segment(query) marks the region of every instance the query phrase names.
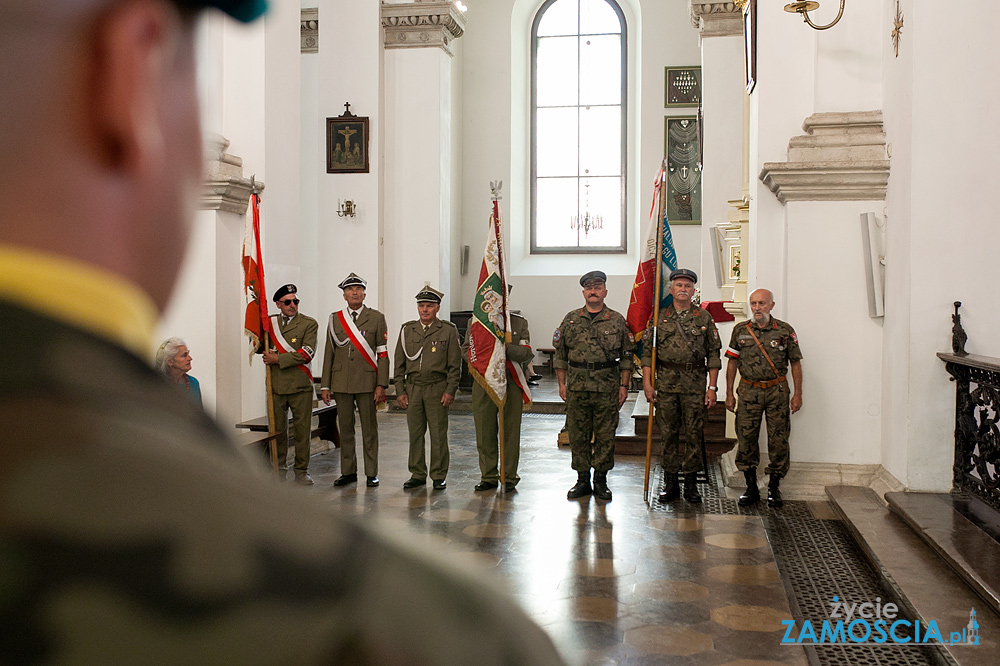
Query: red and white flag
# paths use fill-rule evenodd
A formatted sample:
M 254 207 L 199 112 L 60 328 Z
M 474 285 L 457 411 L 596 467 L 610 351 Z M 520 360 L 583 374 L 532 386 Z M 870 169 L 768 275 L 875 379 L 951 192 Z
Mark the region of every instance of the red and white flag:
M 493 190 L 493 205 L 485 251 L 473 307 L 473 315 L 468 348 L 468 360 L 471 374 L 498 406 L 503 405 L 507 396 L 506 370 L 509 369 L 524 404 L 531 404 L 531 397 L 521 365 L 507 361 L 505 345 L 511 340 L 502 230 L 499 200 L 501 183 L 490 183 Z
M 657 209 L 657 205 L 661 190 L 661 183 L 665 175 L 661 167 L 654 184 L 655 190 L 650 216 L 644 235 L 644 242 L 626 316 L 627 323 L 636 341 L 640 339 L 652 315 L 655 296 L 657 232 L 662 231 L 661 270 L 661 283 L 665 283 L 671 271 L 677 268 L 677 260 L 669 225 L 665 215 L 661 227 Z M 661 307 L 669 303 L 670 296 L 667 289 L 661 289 Z
M 244 329 L 250 344 L 249 355 L 251 361 L 263 338 L 265 332 L 270 332 L 270 321 L 268 315 L 264 281 L 264 271 L 260 243 L 259 194 L 251 195 L 252 215 L 247 217 L 245 227 L 241 262 L 244 279 L 246 305 Z

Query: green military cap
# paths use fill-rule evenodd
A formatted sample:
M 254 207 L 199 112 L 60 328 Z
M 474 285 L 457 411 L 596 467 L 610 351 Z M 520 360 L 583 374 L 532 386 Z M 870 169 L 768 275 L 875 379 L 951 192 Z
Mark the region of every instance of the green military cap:
M 444 295 L 443 293 L 433 288 L 429 284 L 424 286 L 416 296 L 417 303 L 428 302 L 440 304 Z
M 339 288 L 344 289 L 351 286 L 360 286 L 364 288 L 368 287 L 366 281 L 352 271 L 349 276 L 342 281 L 338 286 Z
M 591 283 L 606 283 L 607 277 L 603 271 L 595 270 L 596 271 L 591 271 L 581 276 L 580 281 L 581 286 L 585 287 Z
M 192 8 L 215 7 L 241 22 L 250 22 L 264 14 L 267 9 L 267 0 L 174 0 L 178 5 Z
M 681 268 L 674 270 L 670 273 L 669 280 L 672 281 L 678 278 L 685 278 L 690 280 L 694 283 L 697 283 L 698 278 L 696 273 L 689 269 Z

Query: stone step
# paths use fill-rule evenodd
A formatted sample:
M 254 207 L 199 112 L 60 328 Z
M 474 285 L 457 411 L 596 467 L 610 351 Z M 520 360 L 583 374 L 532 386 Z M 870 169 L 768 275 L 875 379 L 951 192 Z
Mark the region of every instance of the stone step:
M 896 513 L 883 504 L 872 490 L 863 487 L 845 486 L 826 487 L 827 496 L 855 539 L 860 549 L 909 615 L 926 627 L 930 621 L 935 621 L 946 639 L 951 631 L 961 631 L 969 622 L 971 609 L 975 610 L 982 645 L 941 645 L 942 649 L 954 664 L 961 666 L 992 666 L 997 663 L 996 655 L 1000 642 L 1000 615 L 965 583 L 964 579 Z M 920 493 L 889 493 L 886 495 L 916 495 Z M 850 603 L 875 600 L 849 599 Z

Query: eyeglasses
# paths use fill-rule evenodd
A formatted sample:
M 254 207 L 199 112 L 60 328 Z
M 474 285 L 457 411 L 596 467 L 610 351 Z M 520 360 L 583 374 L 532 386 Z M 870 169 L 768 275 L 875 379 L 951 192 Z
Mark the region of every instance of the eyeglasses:
M 279 301 L 282 305 L 288 306 L 292 304 L 298 305 L 301 301 L 298 299 L 287 299 Z

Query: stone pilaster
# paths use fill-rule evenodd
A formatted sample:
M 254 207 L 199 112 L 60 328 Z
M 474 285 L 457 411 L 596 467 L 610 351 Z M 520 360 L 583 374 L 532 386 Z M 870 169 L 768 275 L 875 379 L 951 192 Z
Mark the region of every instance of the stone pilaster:
M 733 2 L 706 2 L 699 0 L 690 0 L 689 2 L 692 25 L 699 31 L 701 37 L 735 36 L 743 34 L 743 18 L 742 9 Z
M 243 177 L 243 163 L 241 158 L 225 152 L 231 143 L 224 136 L 210 132 L 205 139 L 206 167 L 206 177 L 198 207 L 203 210 L 214 210 L 230 212 L 242 215 L 246 213 L 252 189 L 252 180 Z M 256 185 L 263 191 L 263 183 L 258 181 Z
M 449 55 L 453 55 L 450 47 L 451 41 L 462 36 L 466 23 L 464 15 L 453 2 L 443 1 L 425 1 L 417 0 L 416 2 L 381 5 L 381 23 L 384 30 L 384 48 L 389 49 L 418 48 L 439 47 Z
M 759 178 L 783 204 L 788 201 L 832 201 L 885 200 L 890 164 L 886 150 L 886 136 L 883 130 L 881 111 L 821 113 L 810 115 L 803 123 L 804 136 L 793 137 L 788 143 L 788 161 L 764 163 Z

